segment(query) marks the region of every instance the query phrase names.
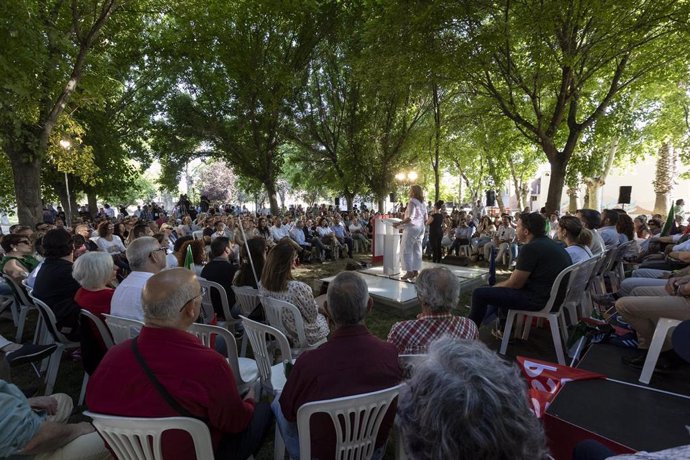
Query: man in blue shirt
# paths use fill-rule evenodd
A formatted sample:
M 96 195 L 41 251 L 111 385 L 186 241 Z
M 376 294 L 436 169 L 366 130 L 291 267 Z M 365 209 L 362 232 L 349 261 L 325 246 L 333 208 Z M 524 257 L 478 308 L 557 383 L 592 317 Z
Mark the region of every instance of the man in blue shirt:
M 333 224 L 331 227 L 339 243 L 347 246 L 348 250 L 348 257 L 352 258 L 353 245 L 353 241 L 348 231 L 343 224 L 339 215 L 335 213 Z
M 0 458 L 25 458 L 32 455 L 43 454 L 40 458 L 99 459 L 108 459 L 112 458 L 99 435 L 95 431 L 93 426 L 87 422 L 71 424 L 66 423 L 73 409 L 73 403 L 70 397 L 64 394 L 57 394 L 45 397 L 26 398 L 18 387 L 0 379 Z

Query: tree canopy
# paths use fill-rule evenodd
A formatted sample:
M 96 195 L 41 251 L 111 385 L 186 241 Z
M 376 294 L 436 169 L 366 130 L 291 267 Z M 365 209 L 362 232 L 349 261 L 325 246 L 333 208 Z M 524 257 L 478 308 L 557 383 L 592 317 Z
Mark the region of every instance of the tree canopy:
M 461 178 L 466 200 L 478 196 L 488 185 L 500 189 L 511 183 L 519 206 L 528 206 L 527 186 L 539 163 L 547 161 L 552 171 L 546 208 L 560 210 L 564 185 L 572 196 L 584 184 L 589 206 L 612 166 L 669 149 L 687 159 L 689 125 L 687 40 L 690 4 L 671 0 L 604 2 L 600 0 L 497 2 L 466 0 L 328 2 L 317 0 L 251 0 L 198 2 L 147 0 L 20 1 L 0 4 L 0 94 L 1 206 L 8 209 L 15 201 L 21 223 L 33 223 L 41 219 L 41 191 L 66 201 L 65 173 L 75 194 L 113 200 L 151 193 L 151 185 L 142 171 L 155 160 L 161 164 L 160 186 L 172 192 L 192 160 L 230 168 L 228 189 L 268 199 L 273 213 L 279 211 L 279 197 L 287 188 L 313 200 L 341 195 L 351 207 L 356 197 L 370 196 L 381 204 L 395 186 L 394 174 L 404 168 L 424 171 L 438 199 L 444 169 Z M 222 184 L 209 173 L 203 183 L 222 201 Z

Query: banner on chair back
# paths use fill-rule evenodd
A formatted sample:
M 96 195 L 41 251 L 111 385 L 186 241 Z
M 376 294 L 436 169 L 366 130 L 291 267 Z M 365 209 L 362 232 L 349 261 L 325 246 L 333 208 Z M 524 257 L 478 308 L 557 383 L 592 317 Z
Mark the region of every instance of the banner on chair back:
M 528 396 L 530 399 L 530 405 L 532 410 L 538 418 L 542 418 L 543 415 L 551 401 L 562 387 L 567 381 L 605 378 L 604 375 L 592 372 L 526 357 L 517 356 L 516 360 L 528 384 Z

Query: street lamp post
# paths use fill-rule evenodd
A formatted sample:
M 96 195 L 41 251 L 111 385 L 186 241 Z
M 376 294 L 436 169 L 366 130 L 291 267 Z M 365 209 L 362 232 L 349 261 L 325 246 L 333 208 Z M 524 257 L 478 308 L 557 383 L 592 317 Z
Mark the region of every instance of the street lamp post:
M 66 171 L 64 174 L 65 178 L 65 182 L 68 208 L 67 211 L 67 219 L 66 226 L 70 227 L 72 224 L 72 215 L 71 200 L 69 186 L 68 175 Z M 68 151 L 71 147 L 70 141 L 62 139 L 59 143 L 62 148 Z

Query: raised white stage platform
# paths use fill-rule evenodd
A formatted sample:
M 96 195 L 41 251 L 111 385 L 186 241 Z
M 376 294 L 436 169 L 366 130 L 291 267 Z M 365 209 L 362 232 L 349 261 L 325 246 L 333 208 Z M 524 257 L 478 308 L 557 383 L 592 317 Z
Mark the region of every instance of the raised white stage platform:
M 383 275 L 383 266 L 376 266 L 358 271 L 366 281 L 370 295 L 376 302 L 402 312 L 417 308 L 419 304 L 414 283 L 404 282 L 399 279 L 402 274 L 391 276 Z M 441 264 L 423 261 L 422 269 L 442 266 L 448 268 L 459 278 L 461 286 L 461 292 L 465 292 L 470 289 L 485 284 L 488 276 L 488 269 Z M 321 279 L 323 283 L 327 284 L 335 278 L 335 276 Z

